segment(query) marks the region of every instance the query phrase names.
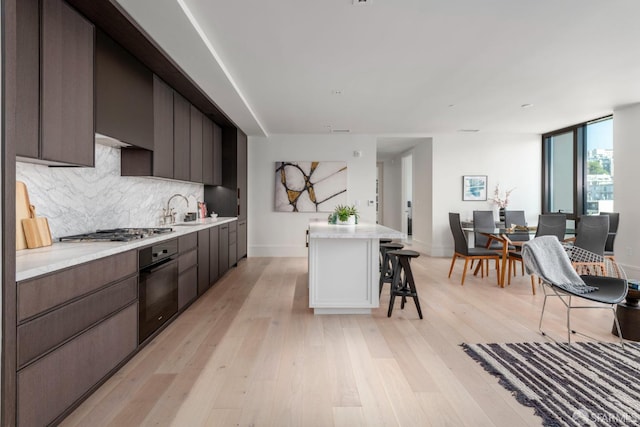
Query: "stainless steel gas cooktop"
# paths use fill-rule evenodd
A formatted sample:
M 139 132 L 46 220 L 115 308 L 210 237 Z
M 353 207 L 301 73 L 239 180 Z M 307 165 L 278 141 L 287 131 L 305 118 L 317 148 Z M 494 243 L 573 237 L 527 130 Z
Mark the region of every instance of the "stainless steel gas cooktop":
M 163 234 L 172 232 L 172 228 L 115 228 L 117 229 L 97 230 L 96 232 L 62 237 L 58 238 L 62 242 L 84 242 L 107 241 L 130 241 L 147 237 L 159 234 Z

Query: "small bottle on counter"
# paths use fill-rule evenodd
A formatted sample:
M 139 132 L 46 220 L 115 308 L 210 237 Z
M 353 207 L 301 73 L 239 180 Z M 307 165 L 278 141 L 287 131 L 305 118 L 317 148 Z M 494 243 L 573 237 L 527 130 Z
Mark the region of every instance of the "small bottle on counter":
M 206 218 L 207 216 L 207 210 L 206 203 L 202 202 L 198 202 L 199 213 L 199 217 L 202 219 Z

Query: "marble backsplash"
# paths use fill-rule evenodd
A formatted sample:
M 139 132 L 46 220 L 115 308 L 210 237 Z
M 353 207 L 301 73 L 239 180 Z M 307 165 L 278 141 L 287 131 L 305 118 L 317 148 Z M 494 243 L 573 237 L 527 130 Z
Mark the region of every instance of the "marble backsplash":
M 120 149 L 96 143 L 95 168 L 68 167 L 50 167 L 36 164 L 17 162 L 16 169 L 16 179 L 26 184 L 31 204 L 35 206 L 37 215 L 47 217 L 53 238 L 111 228 L 122 227 L 150 227 L 161 226 L 162 211 L 171 196 L 177 193 L 187 196 L 188 204 L 181 198 L 173 198 L 171 205 L 177 213 L 178 220 L 182 219 L 185 212 L 197 212 L 197 202 L 204 199 L 204 186 L 199 184 L 144 177 L 120 177 Z

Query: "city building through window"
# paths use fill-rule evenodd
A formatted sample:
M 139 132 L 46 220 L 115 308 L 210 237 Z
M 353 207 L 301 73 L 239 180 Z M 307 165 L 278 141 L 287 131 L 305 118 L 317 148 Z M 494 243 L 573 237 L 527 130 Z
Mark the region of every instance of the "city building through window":
M 613 117 L 606 117 L 600 119 L 580 124 L 548 133 L 543 135 L 543 168 L 542 209 L 544 213 L 557 212 L 565 213 L 569 219 L 574 220 L 583 215 L 614 211 L 614 185 Z

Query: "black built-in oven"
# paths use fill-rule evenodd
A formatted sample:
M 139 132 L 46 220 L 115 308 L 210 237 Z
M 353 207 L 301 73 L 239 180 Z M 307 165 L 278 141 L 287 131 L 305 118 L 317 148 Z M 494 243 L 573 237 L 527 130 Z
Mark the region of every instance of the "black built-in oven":
M 138 339 L 140 344 L 151 335 L 178 311 L 178 288 L 177 239 L 171 239 L 139 250 L 138 254 L 139 258 L 139 334 Z

